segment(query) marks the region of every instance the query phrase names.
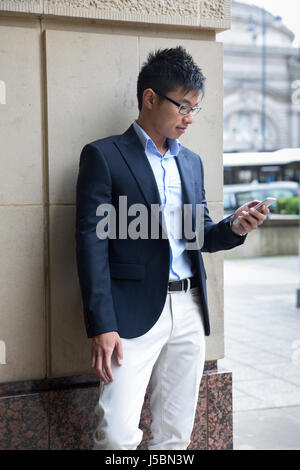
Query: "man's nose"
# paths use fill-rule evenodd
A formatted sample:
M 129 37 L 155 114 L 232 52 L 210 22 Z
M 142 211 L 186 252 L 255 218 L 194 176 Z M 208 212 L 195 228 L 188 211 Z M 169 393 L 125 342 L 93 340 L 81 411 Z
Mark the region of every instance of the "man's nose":
M 193 122 L 193 116 L 191 112 L 189 114 L 185 115 L 184 116 L 183 121 L 184 119 L 184 124 L 186 125 L 194 123 Z

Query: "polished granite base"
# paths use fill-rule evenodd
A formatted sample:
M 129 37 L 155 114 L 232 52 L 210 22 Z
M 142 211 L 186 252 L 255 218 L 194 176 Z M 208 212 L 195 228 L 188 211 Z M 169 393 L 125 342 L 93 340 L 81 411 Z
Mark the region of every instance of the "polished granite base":
M 58 449 L 67 450 L 92 448 L 92 434 L 97 422 L 94 410 L 98 397 L 98 390 L 99 382 L 96 376 L 92 375 L 81 376 L 0 384 L 0 450 L 21 450 Z M 230 372 L 217 370 L 217 361 L 209 361 L 205 363 L 205 368 L 200 387 L 194 427 L 189 450 L 229 450 L 233 449 L 232 428 L 232 378 Z M 150 429 L 151 415 L 149 404 L 149 398 L 151 391 L 151 382 L 147 390 L 141 416 L 140 427 L 144 432 L 143 439 L 137 450 L 147 449 L 148 442 L 151 435 Z

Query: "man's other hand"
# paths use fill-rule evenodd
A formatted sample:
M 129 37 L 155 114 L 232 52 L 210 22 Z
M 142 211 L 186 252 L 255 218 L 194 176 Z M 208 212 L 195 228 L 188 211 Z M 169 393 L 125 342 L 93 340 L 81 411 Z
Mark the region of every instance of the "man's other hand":
M 231 228 L 234 233 L 238 235 L 243 235 L 248 233 L 256 229 L 260 225 L 264 222 L 265 216 L 269 213 L 269 209 L 264 205 L 260 208 L 260 211 L 255 210 L 253 207 L 261 201 L 255 200 L 243 205 L 238 209 L 237 209 L 231 220 Z M 239 222 L 239 224 L 233 224 L 233 222 L 236 218 Z
M 123 356 L 121 339 L 119 335 L 115 330 L 110 332 L 104 333 L 93 337 L 92 341 L 91 362 L 91 367 L 96 375 L 106 384 L 114 380 L 113 375 L 111 369 L 111 361 L 114 351 L 116 356 L 117 365 L 122 365 Z

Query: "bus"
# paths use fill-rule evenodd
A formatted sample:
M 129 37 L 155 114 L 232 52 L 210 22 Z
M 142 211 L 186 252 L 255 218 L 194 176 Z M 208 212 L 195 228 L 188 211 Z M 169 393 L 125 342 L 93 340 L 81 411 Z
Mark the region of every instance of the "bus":
M 300 148 L 287 148 L 271 152 L 234 153 L 223 153 L 224 177 L 224 185 L 258 183 L 267 183 L 279 181 L 292 181 L 300 183 Z

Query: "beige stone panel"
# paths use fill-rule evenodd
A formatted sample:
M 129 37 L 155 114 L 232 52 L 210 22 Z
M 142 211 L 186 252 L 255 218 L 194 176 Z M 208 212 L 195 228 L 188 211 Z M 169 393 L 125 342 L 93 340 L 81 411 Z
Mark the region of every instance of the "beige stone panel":
M 91 340 L 87 338 L 83 317 L 82 304 L 76 267 L 74 230 L 75 224 L 75 206 L 52 206 L 50 210 L 50 267 L 51 289 L 51 344 L 50 348 L 51 376 L 55 377 L 67 375 L 74 375 L 84 373 L 90 373 L 90 354 Z M 211 336 L 206 338 L 207 346 L 206 359 L 213 361 L 224 356 L 223 313 L 224 304 L 223 299 L 223 252 L 211 254 L 204 253 L 204 261 L 208 278 L 208 292 L 211 327 Z M 217 223 L 222 217 L 222 204 L 210 204 L 209 208 L 212 219 Z
M 50 375 L 54 377 L 87 373 L 91 373 L 90 366 L 90 352 L 91 340 L 87 338 L 84 322 L 81 297 L 77 274 L 75 248 L 75 206 L 51 206 L 50 211 L 50 267 L 51 301 L 50 323 L 51 327 L 50 338 Z
M 46 339 L 44 299 L 44 274 L 43 269 L 44 265 L 43 244 L 43 209 L 39 206 L 7 207 L 1 206 L 0 211 L 1 224 L 0 229 L 0 340 L 5 343 L 6 364 L 0 364 L 0 382 L 4 382 L 44 378 L 46 373 Z
M 80 152 L 83 146 L 88 142 L 114 134 L 123 133 L 137 116 L 136 81 L 138 69 L 137 37 L 93 33 L 50 30 L 46 32 L 48 112 L 49 152 L 49 170 L 50 202 L 75 203 L 75 188 Z
M 206 360 L 216 360 L 224 357 L 224 285 L 223 262 L 224 251 L 213 253 L 203 253 L 204 263 L 207 275 L 207 285 L 208 303 L 210 315 L 210 319 L 211 333 L 209 337 L 206 337 Z M 220 203 L 209 203 L 208 206 L 210 215 L 213 221 L 217 224 L 223 217 L 223 205 Z
M 193 57 L 195 61 L 200 67 L 206 79 L 206 88 L 205 95 L 202 101 L 202 109 L 198 115 L 194 118 L 194 122 L 189 128 L 186 134 L 180 140 L 183 144 L 201 156 L 204 164 L 206 195 L 208 201 L 223 201 L 223 195 L 222 189 L 223 179 L 223 155 L 222 151 L 223 143 L 223 47 L 221 43 L 209 42 L 210 41 L 168 39 L 159 37 L 151 38 L 140 38 L 140 63 L 145 61 L 149 52 L 157 48 L 174 47 L 178 45 L 183 45 Z
M 0 78 L 5 88 L 5 100 L 0 100 L 0 129 L 0 204 L 40 204 L 42 200 L 42 148 L 41 97 L 40 56 L 40 33 L 39 22 L 31 20 L 26 27 L 6 26 L 1 19 L 0 26 Z

